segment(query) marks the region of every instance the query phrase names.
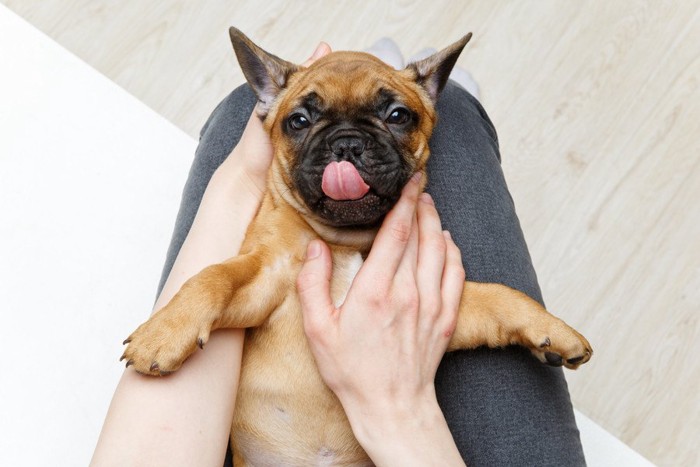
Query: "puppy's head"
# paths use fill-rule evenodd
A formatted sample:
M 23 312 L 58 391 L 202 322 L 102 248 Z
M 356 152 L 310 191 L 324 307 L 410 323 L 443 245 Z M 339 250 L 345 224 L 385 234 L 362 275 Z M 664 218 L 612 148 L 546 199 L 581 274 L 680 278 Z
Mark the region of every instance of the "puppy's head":
M 230 28 L 233 46 L 245 76 L 259 100 L 258 111 L 271 137 L 275 151 L 271 176 L 278 193 L 306 216 L 333 227 L 375 227 L 398 200 L 402 189 L 414 173 L 424 171 L 429 152 L 428 142 L 436 121 L 435 103 L 460 53 L 470 38 L 470 34 L 426 59 L 408 65 L 406 69 L 397 71 L 369 54 L 354 52 L 333 52 L 306 68 L 292 64 L 262 50 L 235 28 Z

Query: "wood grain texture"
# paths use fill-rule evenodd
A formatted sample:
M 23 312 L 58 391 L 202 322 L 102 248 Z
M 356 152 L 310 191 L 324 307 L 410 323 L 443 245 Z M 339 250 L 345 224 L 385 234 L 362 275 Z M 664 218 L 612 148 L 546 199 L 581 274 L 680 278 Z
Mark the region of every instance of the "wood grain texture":
M 699 465 L 700 371 L 700 215 L 700 3 L 644 0 L 560 2 L 556 1 L 484 2 L 423 1 L 357 2 L 312 0 L 292 3 L 280 1 L 166 0 L 112 2 L 105 0 L 1 0 L 11 8 L 194 137 L 217 102 L 243 80 L 228 42 L 227 26 L 236 25 L 264 47 L 289 60 L 303 61 L 321 39 L 338 49 L 362 49 L 381 36 L 393 37 L 409 55 L 426 46 L 442 47 L 471 30 L 475 35 L 459 63 L 471 71 L 482 87 L 482 99 L 499 132 L 505 170 L 549 308 L 587 335 L 597 352 L 591 364 L 567 375 L 576 407 L 658 465 Z

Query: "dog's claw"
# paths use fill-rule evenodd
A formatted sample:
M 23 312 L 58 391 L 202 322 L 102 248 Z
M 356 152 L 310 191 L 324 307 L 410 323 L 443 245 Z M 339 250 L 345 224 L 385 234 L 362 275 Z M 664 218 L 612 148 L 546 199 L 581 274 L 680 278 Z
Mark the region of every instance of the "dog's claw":
M 159 370 L 159 366 L 157 362 L 153 362 L 151 366 L 150 367 L 150 371 L 152 372 L 158 370 Z
M 134 363 L 133 359 L 129 359 L 131 360 L 128 360 L 125 366 L 127 368 L 131 365 L 135 364 Z
M 128 338 L 123 341 L 123 345 L 129 344 L 132 340 L 130 336 L 129 338 Z
M 558 354 L 551 352 L 545 352 L 545 357 L 548 363 L 549 364 L 553 366 L 562 366 L 563 364 L 563 358 Z
M 551 345 L 551 341 L 549 337 L 546 337 L 544 341 L 540 344 L 540 348 L 543 348 L 548 347 Z
M 126 358 L 126 354 L 123 354 L 120 358 L 119 360 L 120 362 L 124 360 Z
M 199 337 L 197 340 L 197 344 L 200 349 L 204 349 L 204 343 L 203 338 Z

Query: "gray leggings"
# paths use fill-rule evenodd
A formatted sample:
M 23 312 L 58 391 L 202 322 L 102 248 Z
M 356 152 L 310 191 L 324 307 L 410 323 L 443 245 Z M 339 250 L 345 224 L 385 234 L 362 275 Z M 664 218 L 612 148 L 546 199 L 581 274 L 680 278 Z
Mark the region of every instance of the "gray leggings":
M 500 350 L 485 349 L 453 352 L 445 356 L 436 377 L 438 399 L 462 456 L 469 466 L 573 466 L 585 463 L 566 383 L 561 368 L 551 368 L 540 363 L 524 349 L 514 347 Z M 472 281 L 502 283 L 522 291 L 537 300 L 542 301 L 537 279 L 501 169 L 496 131 L 480 103 L 460 87 L 449 81 L 438 103 L 439 120 L 430 143 L 432 155 L 428 165 L 428 191 L 433 196 L 445 229 L 449 230 L 462 252 L 467 275 Z M 192 223 L 210 177 L 238 142 L 256 100 L 247 86 L 241 86 L 220 103 L 202 129 L 200 141 L 184 192 L 178 216 L 159 287 L 160 292 Z

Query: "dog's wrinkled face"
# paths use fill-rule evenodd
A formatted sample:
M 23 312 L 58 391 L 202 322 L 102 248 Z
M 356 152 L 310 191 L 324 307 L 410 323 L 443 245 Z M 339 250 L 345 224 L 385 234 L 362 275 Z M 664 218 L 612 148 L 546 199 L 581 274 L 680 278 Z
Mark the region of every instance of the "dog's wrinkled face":
M 395 203 L 408 179 L 422 165 L 427 153 L 427 143 L 434 121 L 434 111 L 429 103 L 422 100 L 415 83 L 369 55 L 346 52 L 338 52 L 325 57 L 293 77 L 277 109 L 272 131 L 283 148 L 280 164 L 293 188 L 312 212 L 326 223 L 336 226 L 363 226 L 377 224 Z
M 337 227 L 372 227 L 377 225 L 398 200 L 402 189 L 413 174 L 424 169 L 429 154 L 428 143 L 435 121 L 434 103 L 469 36 L 427 59 L 398 72 L 369 54 L 354 52 L 333 52 L 306 68 L 295 66 L 263 51 L 233 27 L 230 32 L 233 44 L 245 75 L 259 99 L 259 108 L 274 145 L 273 181 L 284 198 L 303 213 L 326 225 Z

